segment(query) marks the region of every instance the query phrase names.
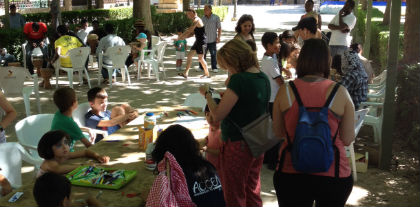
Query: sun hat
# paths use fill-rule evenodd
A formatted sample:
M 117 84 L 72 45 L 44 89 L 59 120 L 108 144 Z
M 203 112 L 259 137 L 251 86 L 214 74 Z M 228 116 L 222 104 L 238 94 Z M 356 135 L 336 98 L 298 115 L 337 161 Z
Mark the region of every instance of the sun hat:
M 138 39 L 142 39 L 142 38 L 146 39 L 147 37 L 148 36 L 144 33 L 139 33 L 139 35 L 135 38 Z

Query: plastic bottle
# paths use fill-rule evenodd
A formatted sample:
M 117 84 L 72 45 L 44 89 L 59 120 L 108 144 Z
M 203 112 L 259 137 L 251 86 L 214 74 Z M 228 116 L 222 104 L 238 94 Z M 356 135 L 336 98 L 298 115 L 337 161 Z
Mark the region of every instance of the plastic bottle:
M 146 113 L 146 115 L 144 119 L 144 129 L 147 130 L 153 130 L 153 129 L 156 124 L 156 116 L 155 118 L 154 113 L 150 112 L 148 113 Z

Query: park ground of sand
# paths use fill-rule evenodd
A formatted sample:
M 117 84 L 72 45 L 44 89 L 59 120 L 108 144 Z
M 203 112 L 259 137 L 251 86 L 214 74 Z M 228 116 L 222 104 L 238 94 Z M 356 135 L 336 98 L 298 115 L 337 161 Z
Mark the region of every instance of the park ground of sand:
M 197 72 L 193 69 L 190 72 L 190 76 L 187 80 L 176 75 L 174 49 L 171 45 L 173 36 L 162 36 L 163 40 L 168 42 L 165 58 L 166 79 L 157 83 L 153 76 L 149 79 L 144 70 L 141 80 L 136 80 L 136 70 L 130 69 L 132 85 L 128 86 L 118 78 L 120 82 L 115 84 L 110 89 L 108 85 L 100 84 L 108 91 L 109 99 L 112 104 L 127 103 L 142 112 L 162 106 L 182 105 L 186 96 L 192 93 L 196 93 L 200 84 L 209 83 L 214 89 L 224 90 L 224 82 L 227 76 L 225 71 L 220 69 L 218 73 L 211 73 L 211 79 L 199 79 L 203 72 Z M 393 149 L 394 153 L 393 163 L 390 171 L 379 170 L 376 165 L 370 166 L 366 173 L 358 173 L 358 180 L 355 184 L 351 195 L 347 203 L 348 206 L 420 206 L 419 185 L 419 174 L 417 153 L 413 151 L 403 143 L 395 140 Z M 264 50 L 260 41 L 263 32 L 268 31 L 281 32 L 294 26 L 304 11 L 302 6 L 238 6 L 238 16 L 247 13 L 254 15 L 257 29 L 255 35 L 258 47 L 258 56 L 261 60 Z M 263 167 L 261 175 L 262 188 L 261 193 L 265 206 L 278 206 L 272 181 L 273 172 Z M 18 112 L 16 120 L 6 129 L 8 142 L 17 141 L 13 125 L 19 120 L 25 118 L 23 99 L 19 97 L 7 97 Z M 53 90 L 40 89 L 42 113 L 53 113 L 57 110 L 52 100 Z M 362 152 L 366 151 L 366 146 L 371 146 L 372 134 L 372 129 L 364 127 L 359 134 L 356 143 L 356 150 Z M 235 22 L 230 22 L 233 8 L 230 8 L 228 16 L 223 23 L 222 43 L 218 44 L 219 48 L 225 42 L 233 38 Z M 87 101 L 86 93 L 88 89 L 87 85 L 78 86 L 76 81 L 74 87 L 80 104 Z M 24 183 L 33 181 L 33 168 L 25 164 L 22 170 Z M 97 86 L 98 71 L 95 67 L 89 71 L 92 86 Z M 65 87 L 68 83 L 66 77 L 62 74 L 59 79 L 59 87 Z M 31 114 L 37 114 L 35 98 L 31 96 Z M 324 27 L 332 16 L 323 15 Z M 192 45 L 193 39 L 188 39 L 188 46 Z M 198 65 L 195 57 L 193 63 L 194 68 Z M 31 85 L 31 81 L 27 81 L 25 85 Z

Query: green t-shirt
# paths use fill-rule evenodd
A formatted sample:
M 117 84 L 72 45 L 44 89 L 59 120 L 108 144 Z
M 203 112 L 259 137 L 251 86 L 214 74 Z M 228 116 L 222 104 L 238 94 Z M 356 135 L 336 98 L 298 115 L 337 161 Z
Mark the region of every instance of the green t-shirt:
M 51 130 L 62 130 L 69 134 L 70 138 L 71 138 L 70 143 L 70 151 L 73 152 L 74 150 L 74 145 L 77 140 L 80 140 L 85 137 L 76 122 L 70 117 L 64 115 L 59 111 L 57 111 L 54 116 L 51 127 Z
M 185 40 L 176 40 L 178 41 L 174 41 L 174 46 L 175 44 L 176 51 L 183 52 L 185 52 L 185 48 L 187 44 L 187 41 Z
M 261 115 L 267 111 L 268 102 L 270 98 L 271 91 L 268 78 L 263 72 L 257 73 L 242 72 L 232 75 L 227 87 L 233 91 L 238 96 L 238 100 L 226 118 L 221 123 L 222 138 L 225 142 L 229 139 L 231 141 L 235 141 L 244 140 L 238 128 L 233 125 L 232 121 L 241 127 L 245 126 L 256 119 Z

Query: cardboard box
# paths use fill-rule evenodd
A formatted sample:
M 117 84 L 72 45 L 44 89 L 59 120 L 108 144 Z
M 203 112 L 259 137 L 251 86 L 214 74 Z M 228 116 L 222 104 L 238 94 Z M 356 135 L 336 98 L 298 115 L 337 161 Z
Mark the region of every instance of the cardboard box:
M 367 172 L 369 156 L 368 158 L 368 152 L 364 153 L 366 154 L 355 153 L 355 157 L 356 171 L 362 173 L 363 173 Z M 349 156 L 350 166 L 352 166 L 351 159 Z
M 139 148 L 142 150 L 146 150 L 148 144 L 153 142 L 154 138 L 156 135 L 156 130 L 144 130 L 144 128 L 142 127 L 138 127 L 139 131 L 139 139 L 138 144 L 139 142 Z

